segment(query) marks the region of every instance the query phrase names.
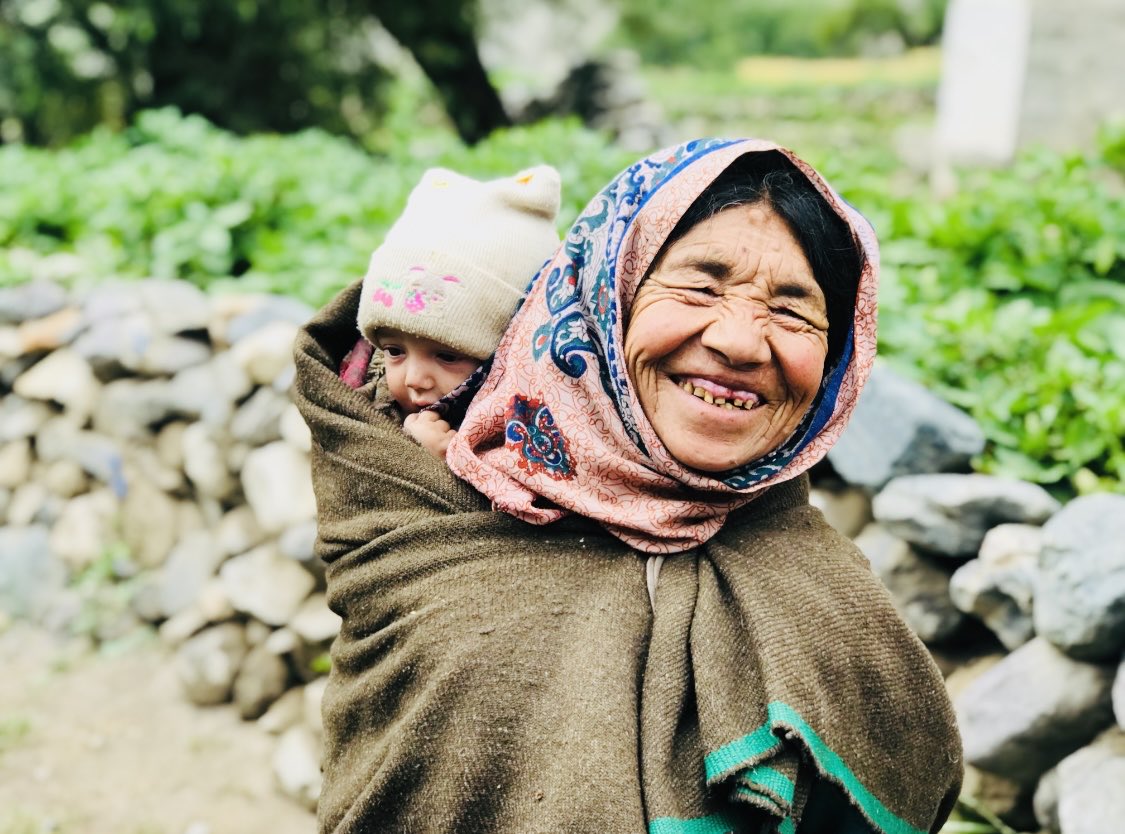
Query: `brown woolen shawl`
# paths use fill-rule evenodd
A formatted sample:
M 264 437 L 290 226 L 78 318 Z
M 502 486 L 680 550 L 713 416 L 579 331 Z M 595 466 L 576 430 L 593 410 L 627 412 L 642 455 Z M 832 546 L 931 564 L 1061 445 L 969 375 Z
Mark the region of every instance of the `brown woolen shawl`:
M 729 831 L 792 831 L 821 808 L 836 808 L 817 830 L 909 833 L 938 830 L 956 799 L 962 772 L 960 743 L 943 681 L 924 647 L 903 623 L 861 554 L 807 503 L 807 477 L 780 484 L 733 514 L 710 542 L 664 562 L 654 615 L 647 594 L 643 556 L 587 519 L 572 516 L 538 527 L 491 510 L 487 501 L 406 436 L 395 417 L 340 381 L 337 369 L 357 338 L 358 283 L 322 310 L 297 336 L 295 399 L 313 434 L 312 461 L 319 522 L 318 553 L 327 563 L 329 606 L 343 618 L 324 700 L 324 785 L 318 813 L 321 832 L 436 832 L 720 834 Z

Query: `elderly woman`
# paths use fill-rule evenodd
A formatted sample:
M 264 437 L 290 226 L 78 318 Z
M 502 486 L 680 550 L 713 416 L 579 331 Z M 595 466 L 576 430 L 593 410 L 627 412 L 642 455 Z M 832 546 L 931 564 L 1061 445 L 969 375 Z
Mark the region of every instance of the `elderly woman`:
M 356 284 L 311 322 L 298 340 L 297 400 L 313 431 L 320 553 L 328 563 L 329 603 L 343 617 L 324 703 L 325 779 L 318 820 L 324 832 L 562 832 L 680 834 L 938 831 L 955 801 L 962 772 L 959 742 L 942 680 L 924 648 L 903 624 L 860 553 L 809 505 L 806 470 L 822 457 L 845 425 L 874 357 L 877 251 L 870 227 L 806 164 L 765 142 L 704 140 L 656 154 L 628 168 L 590 203 L 554 259 L 537 276 L 490 365 L 444 405 L 454 411 L 473 397 L 444 465 L 411 443 L 384 406 L 339 382 L 338 369 L 355 342 Z

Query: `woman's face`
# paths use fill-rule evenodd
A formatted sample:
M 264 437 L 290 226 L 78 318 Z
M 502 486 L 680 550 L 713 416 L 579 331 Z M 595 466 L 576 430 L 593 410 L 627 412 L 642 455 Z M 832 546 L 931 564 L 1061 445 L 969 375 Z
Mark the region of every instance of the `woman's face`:
M 783 220 L 767 204 L 731 207 L 701 222 L 666 251 L 636 292 L 626 330 L 624 352 L 628 372 L 646 416 L 669 452 L 685 466 L 707 472 L 722 472 L 745 464 L 775 449 L 792 434 L 816 396 L 824 370 L 828 327 L 825 298 L 800 247 Z

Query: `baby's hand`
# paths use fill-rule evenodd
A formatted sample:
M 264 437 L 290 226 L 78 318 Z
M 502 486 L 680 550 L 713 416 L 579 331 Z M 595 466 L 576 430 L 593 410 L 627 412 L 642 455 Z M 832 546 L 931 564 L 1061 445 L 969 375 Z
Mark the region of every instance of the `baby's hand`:
M 450 441 L 456 432 L 451 428 L 450 424 L 433 411 L 423 411 L 406 416 L 403 426 L 404 430 L 428 451 L 436 457 L 443 459 Z

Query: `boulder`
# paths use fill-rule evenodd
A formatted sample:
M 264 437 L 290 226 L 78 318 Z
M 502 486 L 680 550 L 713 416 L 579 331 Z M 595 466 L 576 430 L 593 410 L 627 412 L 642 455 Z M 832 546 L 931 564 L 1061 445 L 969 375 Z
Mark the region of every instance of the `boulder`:
M 905 476 L 893 479 L 875 498 L 873 504 L 874 517 L 890 531 L 914 545 L 936 554 L 959 557 L 976 556 L 987 530 L 1005 522 L 1040 524 L 1060 509 L 1060 503 L 1038 485 L 1010 479 L 978 474 L 938 474 Z
M 983 450 L 985 442 L 983 431 L 971 417 L 938 397 L 920 384 L 898 374 L 882 363 L 876 363 L 846 429 L 827 455 L 836 473 L 849 483 L 875 490 L 880 489 L 893 478 L 904 475 L 966 471 L 972 457 Z
M 950 597 L 959 609 L 982 620 L 1009 650 L 1017 648 L 1035 636 L 1032 614 L 1041 543 L 1041 528 L 1032 525 L 1002 524 L 988 531 L 981 545 L 979 556 L 958 568 L 950 578 Z
M 1039 567 L 1041 577 L 1034 615 L 1035 631 L 1072 656 L 1089 660 L 1118 659 L 1125 648 L 1125 495 L 1095 494 L 1080 497 L 1070 502 L 1044 525 Z
M 1113 722 L 1110 691 L 1115 668 L 1076 660 L 1059 651 L 1044 639 L 1037 637 L 1006 656 L 970 684 L 955 700 L 967 763 L 1030 787 L 1051 767 L 1095 737 Z

